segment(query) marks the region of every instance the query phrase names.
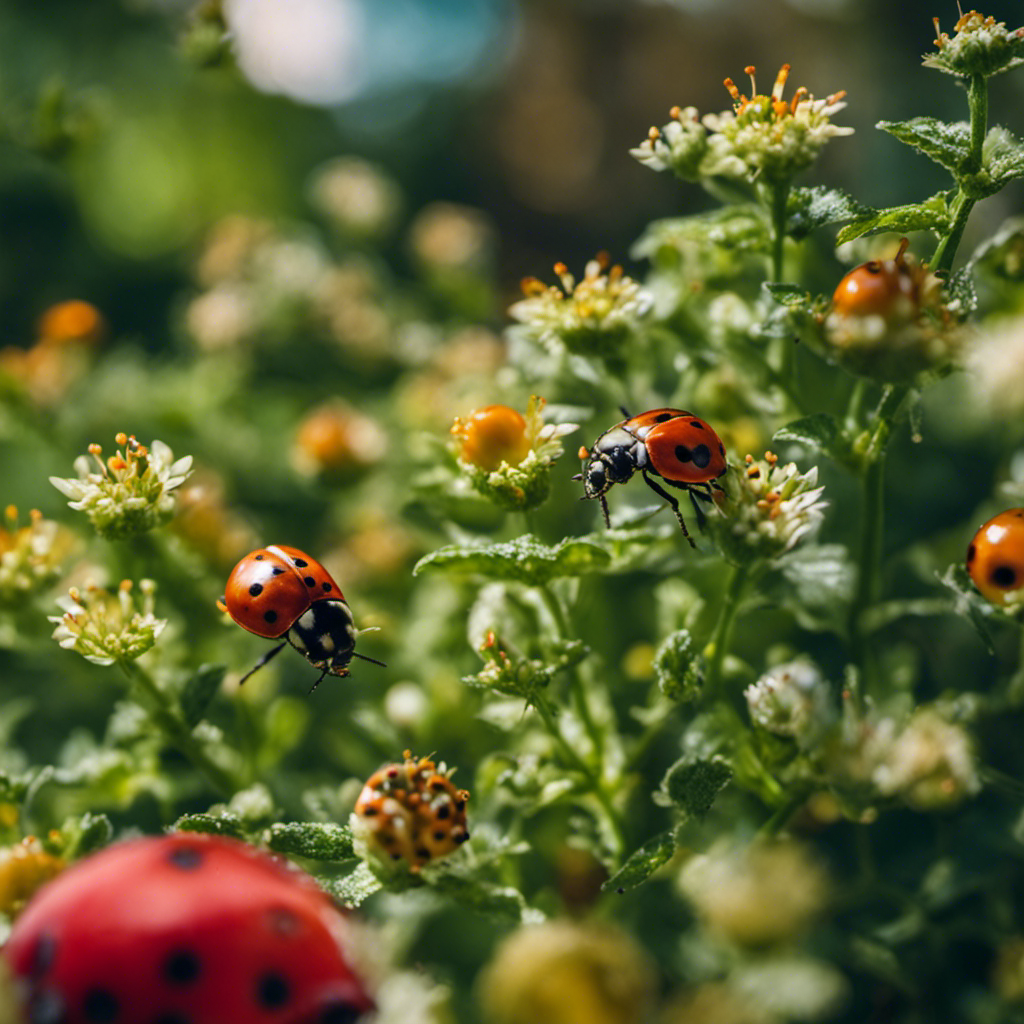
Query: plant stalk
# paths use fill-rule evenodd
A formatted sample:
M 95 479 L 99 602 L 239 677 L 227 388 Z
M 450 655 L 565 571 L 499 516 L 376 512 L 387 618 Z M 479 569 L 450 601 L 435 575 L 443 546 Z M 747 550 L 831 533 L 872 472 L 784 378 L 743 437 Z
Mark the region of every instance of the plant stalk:
M 706 696 L 708 700 L 713 700 L 721 695 L 723 662 L 729 647 L 737 613 L 745 588 L 750 576 L 750 564 L 741 564 L 733 567 L 714 630 L 705 651 L 709 660 L 706 687 Z

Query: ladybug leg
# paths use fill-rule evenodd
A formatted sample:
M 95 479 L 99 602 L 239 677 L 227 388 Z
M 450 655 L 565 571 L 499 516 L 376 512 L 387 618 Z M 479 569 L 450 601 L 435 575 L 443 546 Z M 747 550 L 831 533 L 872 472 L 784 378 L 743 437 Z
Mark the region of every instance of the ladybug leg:
M 602 509 L 606 528 L 611 528 L 609 511 L 607 501 L 605 496 L 602 494 L 598 495 Z
M 326 667 L 308 692 L 310 695 L 314 692 L 328 673 L 329 669 Z
M 239 681 L 239 685 L 242 685 L 248 678 L 265 665 L 287 645 L 287 641 L 285 641 L 273 648 L 258 661 L 248 672 L 243 675 Z
M 659 485 L 645 472 L 641 471 L 644 480 L 651 489 L 668 503 L 672 509 L 680 525 L 684 536 L 687 540 L 691 547 L 695 548 L 696 544 L 690 536 L 680 510 L 678 501 L 663 488 Z
M 378 665 L 382 667 L 387 667 L 386 663 L 358 653 L 359 652 L 352 651 L 352 656 Z M 368 630 L 363 630 L 360 632 L 367 631 Z

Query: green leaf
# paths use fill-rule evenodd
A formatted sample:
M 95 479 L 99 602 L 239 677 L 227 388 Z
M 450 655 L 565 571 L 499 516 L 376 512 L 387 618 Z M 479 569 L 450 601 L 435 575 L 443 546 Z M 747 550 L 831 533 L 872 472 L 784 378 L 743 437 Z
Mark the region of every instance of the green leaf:
M 350 908 L 356 908 L 369 897 L 381 889 L 384 884 L 371 870 L 365 862 L 360 862 L 352 872 L 342 877 L 327 878 L 316 875 L 318 884 L 344 906 Z
M 202 720 L 210 703 L 220 687 L 228 667 L 220 664 L 203 664 L 187 682 L 181 693 L 181 707 L 188 726 L 192 728 Z
M 291 823 L 276 823 L 268 829 L 267 846 L 276 852 L 323 861 L 343 861 L 352 859 L 355 855 L 351 829 L 337 824 L 314 822 L 295 822 Z
M 679 702 L 690 702 L 699 698 L 703 685 L 702 660 L 699 656 L 689 630 L 681 629 L 669 635 L 658 648 L 653 664 L 659 687 L 666 697 Z
M 995 654 L 995 647 L 988 621 L 995 613 L 995 609 L 976 591 L 965 566 L 959 562 L 949 566 L 945 573 L 937 578 L 941 583 L 953 592 L 955 596 L 954 609 L 956 613 L 967 617 L 990 653 Z
M 241 821 L 236 816 L 229 814 L 194 813 L 181 816 L 173 825 L 173 829 L 177 831 L 201 833 L 243 839 L 247 838 Z
M 424 879 L 430 887 L 466 908 L 507 923 L 515 923 L 536 918 L 536 912 L 529 909 L 522 895 L 515 888 L 497 885 L 480 879 L 442 871 L 436 872 L 427 870 L 423 872 Z
M 669 768 L 661 784 L 662 792 L 689 817 L 702 818 L 707 814 L 721 790 L 729 783 L 733 776 L 733 770 L 724 759 L 717 757 L 696 759 L 686 755 Z
M 669 830 L 651 839 L 627 858 L 623 866 L 602 884 L 602 891 L 614 891 L 621 894 L 642 884 L 658 869 L 671 859 L 676 848 L 675 830 Z
M 574 577 L 599 571 L 609 565 L 612 556 L 592 541 L 568 537 L 553 547 L 540 544 L 533 535 L 528 534 L 509 542 L 486 545 L 449 545 L 424 556 L 413 569 L 415 575 L 426 569 L 440 569 L 451 573 L 475 575 L 497 580 L 512 580 L 535 586 L 541 586 L 558 577 Z
M 795 442 L 832 454 L 845 445 L 840 445 L 840 440 L 845 440 L 841 426 L 836 418 L 826 413 L 816 413 L 793 421 L 779 429 L 773 436 L 773 441 L 786 441 Z
M 1016 282 L 1024 280 L 1024 217 L 1014 216 L 1005 220 L 996 233 L 978 246 L 968 262 L 968 266 L 1001 279 Z
M 776 302 L 792 309 L 807 309 L 812 305 L 813 297 L 806 289 L 794 284 L 779 282 L 766 282 L 763 286 Z
M 979 198 L 991 195 L 1000 190 L 1011 181 L 1024 175 L 1024 144 L 1005 128 L 998 126 L 989 131 L 984 142 L 982 152 L 982 170 L 972 181 L 976 186 L 976 190 Z
M 805 237 L 819 227 L 834 223 L 844 223 L 870 215 L 871 209 L 855 199 L 843 190 L 824 186 L 793 188 L 788 200 L 786 233 L 791 237 L 798 240 Z
M 675 250 L 686 258 L 692 256 L 694 249 L 719 248 L 732 252 L 763 252 L 770 242 L 767 225 L 757 208 L 747 205 L 733 204 L 709 212 L 686 217 L 664 219 L 652 222 L 631 250 L 630 255 L 636 259 L 644 258 L 653 259 L 664 255 L 664 250 Z
M 965 317 L 973 313 L 977 310 L 979 300 L 974 281 L 974 268 L 971 263 L 967 263 L 951 276 L 945 287 L 947 299 L 947 308 L 956 310 L 959 315 Z
M 113 837 L 113 827 L 108 817 L 104 814 L 97 814 L 87 811 L 81 818 L 65 821 L 60 831 L 64 846 L 63 856 L 70 860 L 81 858 L 106 846 Z
M 804 629 L 819 631 L 825 629 L 845 632 L 846 604 L 852 598 L 855 575 L 846 546 L 837 544 L 800 546 L 786 554 L 776 562 L 781 575 L 778 587 L 767 584 L 764 595 L 790 610 Z
M 930 117 L 917 117 L 908 121 L 898 122 L 881 121 L 875 127 L 887 132 L 903 143 L 917 150 L 958 177 L 970 151 L 970 125 L 965 122 L 949 123 Z
M 951 219 L 946 192 L 940 192 L 919 203 L 876 210 L 869 215 L 854 221 L 842 229 L 837 235 L 836 244 L 840 245 L 864 235 L 886 232 L 904 234 L 915 231 L 931 230 L 940 236 L 950 229 Z

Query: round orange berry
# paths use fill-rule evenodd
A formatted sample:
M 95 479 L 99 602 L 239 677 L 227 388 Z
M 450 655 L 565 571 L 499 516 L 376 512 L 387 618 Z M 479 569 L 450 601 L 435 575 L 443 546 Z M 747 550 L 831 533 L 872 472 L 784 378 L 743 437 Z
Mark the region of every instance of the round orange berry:
M 460 456 L 463 460 L 489 472 L 496 470 L 503 462 L 516 465 L 523 461 L 531 447 L 525 419 L 518 411 L 503 405 L 490 405 L 472 412 L 465 421 L 457 420 L 451 432 L 461 440 Z

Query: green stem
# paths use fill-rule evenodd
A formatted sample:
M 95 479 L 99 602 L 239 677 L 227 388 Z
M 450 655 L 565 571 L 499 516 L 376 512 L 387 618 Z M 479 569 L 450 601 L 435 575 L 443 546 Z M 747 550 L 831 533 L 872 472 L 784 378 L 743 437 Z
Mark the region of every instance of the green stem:
M 786 218 L 788 199 L 791 188 L 790 180 L 769 185 L 771 197 L 772 241 L 772 281 L 779 282 L 783 280 L 783 274 L 784 246 L 786 234 Z
M 777 809 L 759 830 L 758 834 L 763 837 L 773 838 L 781 832 L 796 810 L 802 806 L 807 799 L 808 793 L 802 789 L 787 798 L 785 802 Z
M 118 664 L 127 677 L 144 693 L 153 710 L 152 718 L 162 731 L 168 743 L 177 749 L 204 775 L 211 786 L 223 796 L 231 796 L 238 788 L 230 774 L 212 759 L 204 747 L 195 738 L 185 722 L 181 718 L 180 710 L 153 678 L 135 662 L 121 660 Z
M 733 567 L 714 630 L 705 651 L 708 662 L 706 689 L 707 700 L 715 700 L 721 693 L 723 663 L 730 644 L 731 636 L 741 599 L 750 575 L 750 567 L 747 563 Z
M 968 87 L 968 98 L 970 121 L 970 150 L 963 169 L 964 175 L 972 175 L 981 170 L 983 146 L 987 131 L 988 109 L 988 88 L 987 79 L 984 75 L 976 74 L 971 77 Z M 957 195 L 953 202 L 953 220 L 950 229 L 940 241 L 932 257 L 930 269 L 933 273 L 948 273 L 951 267 L 970 214 L 978 199 L 967 193 L 961 179 L 958 183 Z
M 584 776 L 602 809 L 609 830 L 614 839 L 616 848 L 614 852 L 616 859 L 620 859 L 626 848 L 626 838 L 623 820 L 599 774 L 581 758 L 579 754 L 564 737 L 546 700 L 539 693 L 535 699 L 534 704 L 547 730 L 554 740 L 566 763 Z

